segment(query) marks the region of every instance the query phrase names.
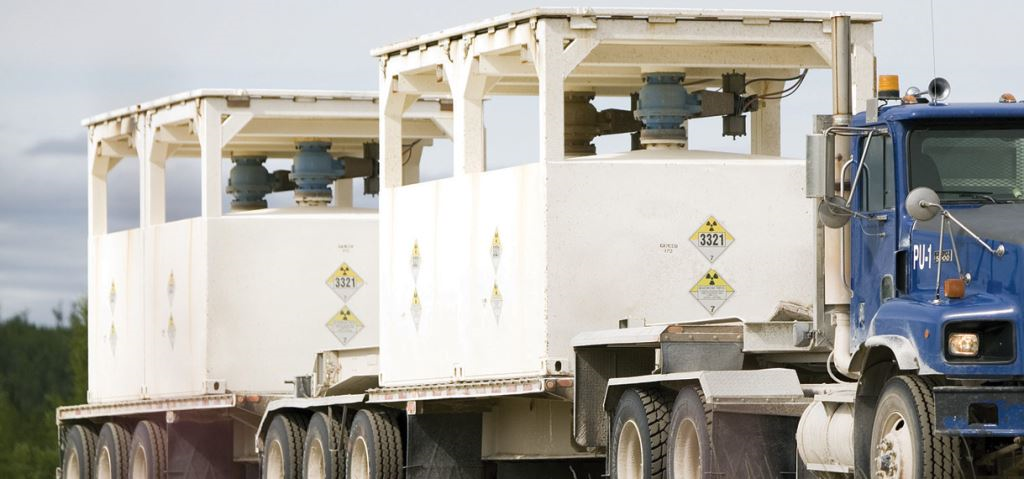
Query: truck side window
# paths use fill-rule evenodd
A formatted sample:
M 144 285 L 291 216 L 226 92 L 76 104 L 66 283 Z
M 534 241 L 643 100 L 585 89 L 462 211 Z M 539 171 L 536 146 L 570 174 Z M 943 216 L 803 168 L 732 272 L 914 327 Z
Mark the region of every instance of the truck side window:
M 878 211 L 893 208 L 895 204 L 895 193 L 893 149 L 891 136 L 876 136 L 871 139 L 865 158 L 865 172 L 862 176 L 862 204 L 864 211 Z

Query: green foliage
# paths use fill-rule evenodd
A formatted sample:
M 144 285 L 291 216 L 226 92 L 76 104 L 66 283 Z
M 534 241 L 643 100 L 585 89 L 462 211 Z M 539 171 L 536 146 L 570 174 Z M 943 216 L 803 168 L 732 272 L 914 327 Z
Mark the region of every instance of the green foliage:
M 59 461 L 57 449 L 57 429 L 55 423 L 55 407 L 84 402 L 87 383 L 87 338 L 86 329 L 87 309 L 84 301 L 78 301 L 73 305 L 68 325 L 59 314 L 56 328 L 49 328 L 30 323 L 24 313 L 0 319 L 0 478 L 51 478 Z

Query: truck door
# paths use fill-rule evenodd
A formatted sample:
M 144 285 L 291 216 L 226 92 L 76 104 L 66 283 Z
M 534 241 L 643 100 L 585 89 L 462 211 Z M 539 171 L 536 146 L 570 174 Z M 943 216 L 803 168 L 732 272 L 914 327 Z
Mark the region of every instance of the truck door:
M 865 147 L 864 165 L 852 205 L 863 214 L 854 216 L 850 224 L 851 264 L 851 287 L 853 291 L 851 306 L 851 319 L 854 325 L 855 335 L 863 334 L 878 308 L 897 294 L 896 275 L 896 261 L 898 216 L 896 210 L 896 185 L 894 171 L 893 141 L 889 135 L 876 135 L 871 138 L 860 137 L 854 146 L 859 158 Z M 855 176 L 858 165 L 853 164 L 851 176 Z

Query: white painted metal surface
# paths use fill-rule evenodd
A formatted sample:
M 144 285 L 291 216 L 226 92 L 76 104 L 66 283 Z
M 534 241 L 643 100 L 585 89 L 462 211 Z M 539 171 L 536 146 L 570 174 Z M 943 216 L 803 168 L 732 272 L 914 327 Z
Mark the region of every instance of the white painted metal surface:
M 231 392 L 286 393 L 292 389 L 284 381 L 307 371 L 316 350 L 376 347 L 378 332 L 377 212 L 351 208 L 351 190 L 346 181 L 335 182 L 338 200 L 333 207 L 279 209 L 227 214 L 222 211 L 224 159 L 234 155 L 258 154 L 274 158 L 292 158 L 298 139 L 331 140 L 331 154 L 361 156 L 363 142 L 376 141 L 378 108 L 373 94 L 342 92 L 200 90 L 109 113 L 83 122 L 89 127 L 90 176 L 89 403 L 161 398 L 175 398 Z M 141 228 L 107 234 L 106 175 L 125 156 L 140 160 Z M 202 216 L 166 223 L 165 165 L 172 157 L 174 161 L 200 161 L 202 172 Z M 406 146 L 417 167 L 420 150 L 434 138 L 445 136 L 450 116 L 439 100 L 421 100 L 410 107 Z M 344 266 L 361 278 L 358 288 L 339 295 L 332 289 L 330 277 Z M 341 318 L 351 327 L 343 342 L 327 325 Z
M 392 288 L 383 293 L 385 318 L 393 318 L 382 340 L 382 374 L 385 385 L 431 380 L 476 379 L 548 373 L 551 361 L 563 361 L 569 371 L 570 339 L 581 331 L 613 328 L 623 317 L 658 324 L 726 315 L 752 321 L 767 321 L 782 301 L 813 306 L 814 283 L 813 202 L 802 196 L 803 161 L 753 156 L 679 150 L 650 150 L 603 157 L 583 158 L 549 165 L 544 186 L 540 165 L 530 165 L 474 175 L 468 175 L 397 189 L 390 204 L 392 242 L 385 253 L 396 260 L 384 274 Z M 735 239 L 727 250 L 711 264 L 690 240 L 711 216 Z M 693 291 L 706 275 L 716 272 L 729 289 L 727 300 L 711 313 Z M 501 244 L 496 262 L 492 252 L 496 231 Z M 414 293 L 420 304 L 418 315 L 413 306 Z M 548 197 L 546 209 L 538 199 Z
M 381 378 L 384 386 L 544 375 L 572 371 L 570 339 L 582 331 L 613 328 L 619 319 L 651 323 L 685 321 L 727 315 L 750 321 L 767 320 L 781 300 L 811 306 L 815 290 L 813 201 L 803 198 L 803 161 L 779 159 L 779 101 L 765 101 L 751 119 L 751 156 L 683 151 L 651 151 L 571 159 L 564 158 L 564 92 L 576 90 L 621 97 L 639 89 L 644 71 L 686 71 L 687 81 L 720 79 L 722 73 L 737 70 L 751 78 L 792 76 L 804 68 L 828 68 L 831 64 L 831 14 L 819 12 L 777 12 L 615 9 L 537 9 L 462 26 L 373 51 L 381 60 L 382 281 L 390 286 L 382 296 Z M 454 177 L 420 185 L 406 176 L 401 165 L 402 114 L 412 98 L 441 93 L 453 95 Z M 539 163 L 487 172 L 482 117 L 484 95 L 538 94 Z M 853 15 L 854 103 L 859 107 L 874 92 L 872 24 L 879 15 Z M 711 262 L 689 239 L 712 216 L 724 226 L 734 241 Z M 698 281 L 713 268 L 730 286 L 724 289 Z M 775 91 L 781 85 L 766 81 L 749 87 L 755 92 Z

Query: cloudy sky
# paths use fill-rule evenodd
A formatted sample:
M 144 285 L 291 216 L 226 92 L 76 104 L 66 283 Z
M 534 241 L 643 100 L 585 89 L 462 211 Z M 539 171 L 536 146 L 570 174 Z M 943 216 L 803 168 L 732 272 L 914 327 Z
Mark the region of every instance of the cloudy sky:
M 52 323 L 51 308 L 83 296 L 86 290 L 86 177 L 85 132 L 79 120 L 99 113 L 182 91 L 203 88 L 376 89 L 376 61 L 367 54 L 371 48 L 478 19 L 537 6 L 534 2 L 504 1 L 469 2 L 377 1 L 223 1 L 177 0 L 173 2 L 120 1 L 0 1 L 0 193 L 0 316 L 27 310 L 33 322 Z M 953 85 L 952 101 L 993 101 L 1005 90 L 1024 96 L 1024 68 L 1020 63 L 1022 2 L 974 2 L 969 9 L 962 2 L 936 0 L 934 6 L 936 67 Z M 822 9 L 881 12 L 886 19 L 875 27 L 879 73 L 900 73 L 903 86 L 925 86 L 932 75 L 932 48 L 928 0 L 839 2 L 782 0 L 598 1 L 582 2 L 559 0 L 559 5 L 718 8 Z M 783 154 L 800 158 L 811 114 L 830 112 L 829 76 L 823 72 L 811 75 L 800 92 L 783 105 Z M 506 159 L 519 154 L 535 155 L 535 144 L 517 138 L 537 136 L 528 125 L 508 118 L 535 111 L 535 107 L 501 102 L 507 115 L 489 111 L 489 149 L 497 146 Z M 112 172 L 111 225 L 114 229 L 137 223 L 137 169 L 119 167 Z M 742 150 L 747 143 L 720 140 L 712 126 L 695 125 L 690 135 L 693 146 Z M 170 189 L 181 188 L 183 196 L 199 190 L 189 169 L 169 165 Z M 170 217 L 189 216 L 190 207 L 171 204 Z

